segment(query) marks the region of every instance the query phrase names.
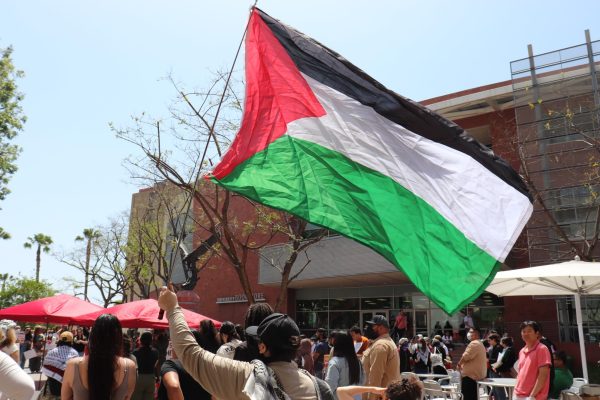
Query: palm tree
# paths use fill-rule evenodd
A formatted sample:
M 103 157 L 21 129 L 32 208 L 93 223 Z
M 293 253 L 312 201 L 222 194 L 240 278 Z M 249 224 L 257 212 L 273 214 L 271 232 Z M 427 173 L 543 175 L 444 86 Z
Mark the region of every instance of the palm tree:
M 101 233 L 99 231 L 92 228 L 87 228 L 83 230 L 83 236 L 77 236 L 74 240 L 79 241 L 87 240 L 86 248 L 85 269 L 84 294 L 84 300 L 89 301 L 87 293 L 88 293 L 88 288 L 89 272 L 92 242 L 93 241 L 101 237 Z
M 42 233 L 37 233 L 33 237 L 28 237 L 27 240 L 24 244 L 24 248 L 32 248 L 34 245 L 37 246 L 36 253 L 36 282 L 39 282 L 39 276 L 41 264 L 41 252 L 48 253 L 50 250 L 50 246 L 53 242 L 51 237 Z

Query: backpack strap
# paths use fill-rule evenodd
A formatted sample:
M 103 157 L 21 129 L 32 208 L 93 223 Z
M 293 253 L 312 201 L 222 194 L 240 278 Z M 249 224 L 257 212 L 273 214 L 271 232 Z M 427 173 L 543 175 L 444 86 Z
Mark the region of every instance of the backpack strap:
M 323 380 L 317 378 L 312 375 L 306 370 L 300 369 L 301 372 L 310 378 L 314 385 L 317 396 L 317 400 L 334 400 L 336 399 L 328 384 Z

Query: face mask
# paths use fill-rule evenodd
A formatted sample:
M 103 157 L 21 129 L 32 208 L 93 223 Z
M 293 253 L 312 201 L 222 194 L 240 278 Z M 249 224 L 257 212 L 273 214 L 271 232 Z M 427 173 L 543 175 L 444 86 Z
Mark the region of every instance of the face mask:
M 373 340 L 377 338 L 378 336 L 377 332 L 373 329 L 373 326 L 369 325 L 365 332 L 365 336 L 369 339 Z
M 468 341 L 471 341 L 472 339 L 472 335 L 469 331 L 469 333 L 467 333 L 466 337 Z

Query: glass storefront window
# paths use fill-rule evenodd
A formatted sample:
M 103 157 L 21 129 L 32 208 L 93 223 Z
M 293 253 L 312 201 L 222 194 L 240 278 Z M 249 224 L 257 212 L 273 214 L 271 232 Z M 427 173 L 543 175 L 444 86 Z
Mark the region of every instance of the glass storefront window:
M 412 298 L 410 297 L 394 297 L 394 304 L 393 308 L 398 309 L 412 309 L 413 307 Z
M 360 315 L 359 311 L 343 312 L 335 312 L 333 311 L 329 313 L 330 329 L 350 329 L 353 325 L 360 326 Z
M 316 300 L 297 300 L 296 305 L 297 311 L 327 311 L 329 308 L 327 299 L 318 299 Z
M 503 299 L 491 293 L 485 292 L 471 303 L 469 304 L 468 308 L 475 307 L 486 307 L 503 306 L 504 304 Z
M 444 333 L 447 331 L 451 331 L 453 333 L 455 329 L 458 329 L 458 327 L 462 321 L 458 322 L 458 318 L 454 318 L 438 308 L 432 308 L 431 311 L 432 335 L 439 334 L 440 330 L 442 335 Z
M 329 330 L 338 329 L 346 329 L 365 321 L 365 313 L 385 312 L 392 326 L 400 309 L 406 313 L 409 323 L 409 328 L 405 335 L 413 336 L 416 332 L 430 336 L 440 331 L 452 330 L 457 340 L 465 335 L 463 320 L 468 308 L 473 318 L 475 325 L 481 328 L 483 335 L 492 329 L 504 334 L 503 309 L 503 299 L 486 292 L 466 308 L 452 315 L 448 315 L 440 309 L 424 295 L 406 285 L 404 286 L 316 288 L 298 290 L 296 301 L 297 323 L 304 334 L 312 335 L 317 328 L 322 327 Z M 583 316 L 586 327 L 586 339 L 600 340 L 600 296 L 588 296 L 588 314 Z M 571 335 L 570 329 L 577 334 L 572 307 L 568 302 L 559 307 L 562 317 L 563 336 Z M 569 322 L 571 317 L 574 322 Z
M 416 294 L 412 296 L 413 309 L 429 309 L 434 304 L 431 304 L 429 299 L 425 296 L 421 294 Z
M 296 317 L 296 322 L 300 330 L 315 330 L 322 327 L 327 329 L 329 325 L 328 312 L 297 312 Z
M 333 298 L 329 300 L 329 304 L 330 310 L 359 310 L 359 298 L 339 298 L 333 299 Z
M 587 343 L 594 343 L 600 341 L 600 296 L 585 296 L 581 296 L 582 317 L 584 340 Z M 575 313 L 574 300 L 569 297 L 556 300 L 558 312 L 560 335 L 561 342 L 578 342 L 578 332 Z
M 390 297 L 381 297 L 377 298 L 373 297 L 374 298 L 361 298 L 361 310 L 386 309 L 392 309 L 392 302 Z

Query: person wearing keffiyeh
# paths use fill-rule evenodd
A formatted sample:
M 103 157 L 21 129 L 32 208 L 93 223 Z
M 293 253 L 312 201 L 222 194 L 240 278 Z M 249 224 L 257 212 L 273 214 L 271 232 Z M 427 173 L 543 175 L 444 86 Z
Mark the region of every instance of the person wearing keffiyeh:
M 63 377 L 67 361 L 72 358 L 78 357 L 78 352 L 71 347 L 73 342 L 73 334 L 68 331 L 63 331 L 57 344 L 57 347 L 48 352 L 44 359 L 44 364 L 41 371 L 48 377 L 47 382 L 47 390 L 49 390 L 51 395 L 60 397 Z

